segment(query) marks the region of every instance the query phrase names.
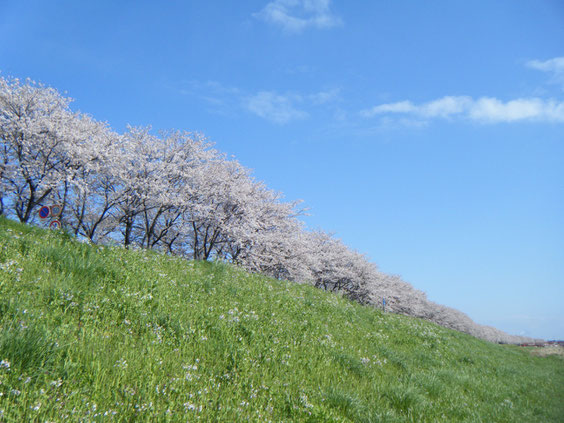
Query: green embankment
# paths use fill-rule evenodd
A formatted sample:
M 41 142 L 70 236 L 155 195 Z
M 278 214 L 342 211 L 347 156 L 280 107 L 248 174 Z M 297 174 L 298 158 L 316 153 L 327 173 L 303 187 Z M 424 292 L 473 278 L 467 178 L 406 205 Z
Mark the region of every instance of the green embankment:
M 555 356 L 537 357 L 518 347 L 491 344 L 422 320 L 385 313 L 309 287 L 249 274 L 227 265 L 187 261 L 153 252 L 85 245 L 62 234 L 18 224 L 0 218 L 0 421 L 123 421 L 422 422 L 564 422 L 564 358 Z

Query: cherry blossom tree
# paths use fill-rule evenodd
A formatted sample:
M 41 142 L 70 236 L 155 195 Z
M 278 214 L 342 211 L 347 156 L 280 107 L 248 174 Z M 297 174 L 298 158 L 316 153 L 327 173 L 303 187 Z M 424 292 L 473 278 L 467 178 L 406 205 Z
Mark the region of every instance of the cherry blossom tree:
M 66 145 L 73 140 L 73 125 L 69 125 L 76 117 L 68 108 L 70 99 L 63 97 L 54 89 L 48 88 L 29 80 L 24 83 L 17 79 L 0 78 L 0 154 L 2 186 L 2 209 L 7 196 L 12 210 L 21 222 L 29 222 L 32 218 L 32 213 L 55 189 L 66 171 L 68 160 Z
M 220 160 L 218 154 L 202 135 L 185 132 L 175 131 L 163 134 L 162 138 L 154 139 L 152 154 L 153 162 L 152 170 L 144 175 L 145 179 L 145 194 L 141 202 L 142 210 L 140 217 L 141 245 L 147 248 L 154 248 L 165 244 L 168 251 L 172 251 L 172 246 L 175 240 L 180 236 L 179 232 L 183 217 L 192 216 L 198 207 L 198 198 L 202 197 L 198 190 L 207 164 L 215 160 Z
M 251 181 L 247 196 L 248 200 L 246 205 L 247 211 L 240 216 L 229 229 L 228 258 L 251 271 L 266 274 L 281 279 L 296 280 L 302 280 L 310 275 L 305 271 L 304 258 L 306 253 L 300 240 L 303 234 L 303 223 L 297 218 L 305 212 L 298 208 L 300 202 L 284 202 L 279 194 L 266 188 L 264 184 Z
M 85 127 L 81 130 L 90 136 L 81 137 L 78 142 L 74 143 L 69 153 L 72 158 L 71 165 L 67 167 L 66 177 L 58 195 L 59 200 L 65 205 L 65 222 L 73 231 L 77 235 L 81 235 L 94 242 L 102 240 L 116 228 L 112 213 L 116 208 L 121 198 L 122 193 L 118 188 L 117 169 L 122 165 L 120 148 L 122 137 L 112 131 L 104 124 L 90 120 L 82 122 Z

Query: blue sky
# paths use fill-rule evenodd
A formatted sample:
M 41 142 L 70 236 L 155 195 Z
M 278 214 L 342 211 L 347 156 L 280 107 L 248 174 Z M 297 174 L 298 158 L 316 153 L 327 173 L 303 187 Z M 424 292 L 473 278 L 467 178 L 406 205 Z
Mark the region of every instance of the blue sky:
M 75 97 L 74 107 L 122 131 L 127 124 L 201 131 L 225 153 L 233 154 L 259 178 L 291 200 L 303 199 L 310 210 L 307 225 L 333 232 L 350 246 L 366 254 L 386 272 L 398 274 L 437 302 L 457 308 L 477 321 L 515 334 L 564 339 L 564 41 L 564 4 L 560 1 L 352 1 L 336 0 L 162 1 L 0 1 L 0 75 L 35 79 Z

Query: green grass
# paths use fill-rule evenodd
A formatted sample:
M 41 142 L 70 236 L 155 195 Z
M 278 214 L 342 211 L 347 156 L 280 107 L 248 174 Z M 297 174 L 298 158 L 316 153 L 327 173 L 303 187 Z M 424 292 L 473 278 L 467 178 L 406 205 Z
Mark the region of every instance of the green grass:
M 228 265 L 187 261 L 148 251 L 135 251 L 82 244 L 67 236 L 0 219 L 0 421 L 112 421 L 403 422 L 564 422 L 564 358 L 556 356 L 536 357 L 519 347 L 495 345 L 418 319 L 384 313 L 310 287 L 249 274 Z

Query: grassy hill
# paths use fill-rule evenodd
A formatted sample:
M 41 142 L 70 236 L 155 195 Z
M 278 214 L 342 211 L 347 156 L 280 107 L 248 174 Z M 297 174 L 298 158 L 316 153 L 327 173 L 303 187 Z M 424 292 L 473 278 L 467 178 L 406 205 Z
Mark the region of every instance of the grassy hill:
M 564 358 L 555 356 L 537 357 L 518 347 L 492 344 L 418 319 L 386 313 L 313 288 L 246 273 L 227 265 L 187 261 L 153 252 L 85 245 L 62 234 L 22 225 L 0 218 L 0 421 L 116 421 L 429 422 L 564 422 Z

